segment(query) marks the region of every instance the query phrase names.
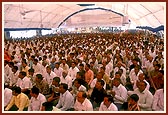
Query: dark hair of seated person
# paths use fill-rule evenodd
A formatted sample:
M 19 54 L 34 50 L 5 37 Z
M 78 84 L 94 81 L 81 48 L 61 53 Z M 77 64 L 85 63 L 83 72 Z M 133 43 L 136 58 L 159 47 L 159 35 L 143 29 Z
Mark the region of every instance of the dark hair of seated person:
M 45 111 L 52 111 L 53 109 L 53 104 L 50 102 L 45 102 L 41 105 L 45 107 Z

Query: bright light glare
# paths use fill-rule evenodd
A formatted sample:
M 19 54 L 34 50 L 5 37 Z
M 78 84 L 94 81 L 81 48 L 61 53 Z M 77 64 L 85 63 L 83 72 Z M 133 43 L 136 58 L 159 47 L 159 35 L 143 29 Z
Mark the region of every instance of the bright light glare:
M 55 30 L 42 30 L 42 35 L 53 34 Z
M 15 38 L 24 38 L 24 37 L 28 38 L 32 37 L 36 35 L 36 31 L 34 30 L 29 30 L 27 31 L 10 31 L 10 37 Z

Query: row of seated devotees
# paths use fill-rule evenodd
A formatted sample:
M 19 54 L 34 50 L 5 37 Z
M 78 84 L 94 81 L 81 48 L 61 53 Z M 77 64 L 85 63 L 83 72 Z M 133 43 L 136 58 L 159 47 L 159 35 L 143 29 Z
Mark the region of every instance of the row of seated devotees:
M 49 94 L 45 95 L 41 93 L 40 94 L 40 90 L 35 84 L 30 90 L 26 89 L 21 89 L 20 87 L 16 86 L 12 87 L 11 89 L 7 86 L 5 84 L 4 96 L 4 100 L 6 104 L 4 108 L 5 111 L 61 111 L 163 111 L 164 109 L 164 94 L 163 83 L 161 88 L 155 91 L 154 96 L 147 88 L 147 83 L 143 80 L 138 82 L 137 84 L 137 88 L 134 90 L 129 90 L 124 86 L 121 83 L 121 82 L 120 78 L 114 78 L 111 84 L 114 85 L 109 87 L 113 87 L 107 90 L 103 88 L 105 84 L 104 80 L 97 80 L 95 85 L 93 89 L 87 86 L 87 84 L 84 84 L 84 80 L 83 80 L 79 78 L 75 79 L 73 83 L 73 87 L 69 88 L 68 89 L 68 84 L 64 83 L 60 83 L 60 78 L 56 76 L 53 80 L 51 87 L 49 88 L 50 92 Z M 41 74 L 37 74 L 36 77 L 38 78 L 42 78 Z
M 90 110 L 111 111 L 117 110 L 118 111 L 124 110 L 159 111 L 164 111 L 164 94 L 163 90 L 164 82 L 164 47 L 163 40 L 153 35 L 147 37 L 145 33 L 130 34 L 126 33 L 118 34 L 98 34 L 86 34 L 64 35 L 49 37 L 44 39 L 40 38 L 38 39 L 5 41 L 4 62 L 4 77 L 5 85 L 9 84 L 9 87 L 5 87 L 4 92 L 4 108 L 6 111 L 11 110 L 19 110 L 38 111 L 45 110 L 44 108 L 50 107 L 46 110 L 59 110 L 63 111 L 72 110 L 86 111 Z M 61 70 L 61 75 L 58 74 Z M 19 86 L 21 90 L 20 92 Z

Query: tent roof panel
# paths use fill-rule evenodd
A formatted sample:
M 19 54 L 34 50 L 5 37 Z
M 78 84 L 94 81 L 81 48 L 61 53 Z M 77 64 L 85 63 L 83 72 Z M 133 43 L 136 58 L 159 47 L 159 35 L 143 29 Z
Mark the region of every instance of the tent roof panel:
M 81 6 L 74 2 L 61 3 L 53 2 L 52 3 L 48 2 L 44 4 L 37 2 L 33 3 L 13 3 L 3 2 L 4 7 L 3 14 L 4 27 L 7 28 L 38 28 L 42 27 L 49 28 L 54 28 L 58 27 L 60 23 L 75 12 L 88 8 L 87 6 Z M 98 2 L 93 4 L 89 7 L 100 7 L 109 9 L 118 13 L 119 13 L 129 17 L 127 18 L 131 20 L 131 23 L 135 24 L 137 26 L 148 26 L 157 27 L 161 25 L 164 25 L 166 2 L 134 2 L 127 2 L 129 3 L 121 2 Z M 93 10 L 94 11 L 86 12 L 80 12 L 80 17 L 85 18 L 87 21 L 80 22 L 79 26 L 84 25 L 92 24 L 93 25 L 108 25 L 109 22 L 119 22 L 117 26 L 121 26 L 123 22 L 119 19 L 117 20 L 113 18 L 117 16 L 117 14 L 111 14 L 111 13 L 107 11 Z M 103 16 L 109 17 L 114 20 L 108 21 L 110 20 L 103 20 Z M 87 19 L 88 15 L 92 15 L 92 19 Z M 77 16 L 79 17 L 79 15 L 74 15 L 74 17 Z M 78 25 L 79 24 L 74 25 L 77 27 Z M 82 3 L 85 4 L 87 3 Z M 106 22 L 107 24 L 104 23 Z

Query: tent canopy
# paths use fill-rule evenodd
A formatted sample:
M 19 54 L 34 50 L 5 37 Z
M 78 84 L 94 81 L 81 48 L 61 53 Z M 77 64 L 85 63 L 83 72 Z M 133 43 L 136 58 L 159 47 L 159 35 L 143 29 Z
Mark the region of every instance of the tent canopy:
M 127 3 L 123 2 L 98 2 L 86 4 L 85 2 L 81 3 L 69 2 L 64 3 L 54 2 L 40 3 L 36 2 L 28 3 L 20 2 L 22 3 L 13 3 L 3 2 L 3 18 L 4 28 L 48 28 L 69 27 L 73 27 L 96 26 L 122 26 L 125 24 L 132 24 L 136 26 L 147 26 L 155 28 L 161 25 L 164 25 L 165 17 L 166 2 L 131 2 Z

